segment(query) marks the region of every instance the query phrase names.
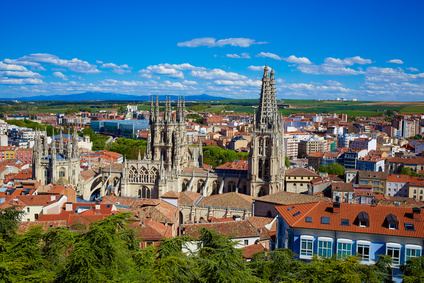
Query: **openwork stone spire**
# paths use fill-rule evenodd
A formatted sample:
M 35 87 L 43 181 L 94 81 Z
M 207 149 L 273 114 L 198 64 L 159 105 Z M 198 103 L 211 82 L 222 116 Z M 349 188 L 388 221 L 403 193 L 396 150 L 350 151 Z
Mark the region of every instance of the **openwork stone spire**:
M 274 69 L 271 70 L 271 76 L 269 76 L 269 69 L 266 64 L 262 80 L 262 86 L 261 90 L 260 99 L 259 110 L 256 115 L 256 123 L 255 128 L 271 128 L 273 124 L 277 122 L 278 113 L 276 99 L 276 93 L 274 75 Z

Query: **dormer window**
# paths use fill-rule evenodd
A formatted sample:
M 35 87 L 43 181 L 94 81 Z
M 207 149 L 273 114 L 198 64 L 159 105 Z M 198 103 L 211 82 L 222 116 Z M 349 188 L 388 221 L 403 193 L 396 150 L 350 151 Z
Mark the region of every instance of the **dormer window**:
M 358 217 L 358 226 L 361 227 L 369 227 L 369 215 L 365 212 L 363 211 L 359 213 L 357 219 Z
M 399 222 L 396 216 L 392 214 L 390 214 L 386 216 L 387 227 L 392 230 L 394 230 L 398 229 L 398 226 Z

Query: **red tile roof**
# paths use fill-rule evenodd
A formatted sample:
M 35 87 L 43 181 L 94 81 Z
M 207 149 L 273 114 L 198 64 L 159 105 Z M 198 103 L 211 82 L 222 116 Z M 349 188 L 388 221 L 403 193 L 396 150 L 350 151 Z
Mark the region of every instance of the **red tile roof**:
M 255 229 L 251 223 L 246 220 L 241 220 L 237 221 L 219 222 L 208 223 L 186 224 L 182 225 L 182 229 L 185 229 L 185 235 L 192 236 L 196 238 L 199 236 L 199 230 L 202 228 L 206 228 L 214 230 L 218 233 L 228 236 L 233 236 L 234 238 L 251 237 L 260 237 L 260 232 L 256 229 Z
M 216 207 L 231 208 L 251 210 L 252 208 L 253 198 L 247 195 L 234 192 L 229 192 L 231 193 L 218 194 L 202 198 L 198 205 L 201 206 L 209 206 Z
M 248 161 L 246 160 L 237 160 L 239 161 L 229 162 L 216 167 L 216 169 L 227 170 L 248 170 Z
M 255 253 L 262 251 L 266 251 L 268 250 L 261 245 L 259 244 L 254 244 L 242 248 L 243 253 L 243 257 L 247 259 L 252 259 Z
M 315 203 L 277 206 L 275 207 L 290 227 L 328 230 L 387 235 L 424 238 L 424 220 L 412 220 L 412 208 L 385 206 L 376 206 L 342 203 L 340 205 L 340 214 L 333 214 L 332 203 L 322 202 Z M 385 225 L 386 216 L 390 214 L 395 215 L 399 222 L 398 229 L 394 230 L 388 229 Z M 357 218 L 360 212 L 366 212 L 369 216 L 369 227 L 358 227 Z M 415 231 L 409 231 L 405 229 L 404 223 L 413 223 L 415 226 Z M 321 224 L 321 217 L 330 217 L 330 224 Z M 348 219 L 350 224 L 349 226 L 340 225 L 342 219 Z M 312 217 L 312 222 L 306 222 L 305 217 Z

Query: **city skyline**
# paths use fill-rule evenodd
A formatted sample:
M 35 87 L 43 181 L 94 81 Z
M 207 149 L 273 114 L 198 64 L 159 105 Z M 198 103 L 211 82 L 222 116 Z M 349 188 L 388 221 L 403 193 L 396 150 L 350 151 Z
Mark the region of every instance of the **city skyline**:
M 262 5 L 254 1 L 233 2 L 229 5 L 217 0 L 210 4 L 187 1 L 183 3 L 163 2 L 159 5 L 154 3 L 121 3 L 118 7 L 109 2 L 37 3 L 22 1 L 3 3 L 6 12 L 0 20 L 4 28 L 0 50 L 0 98 L 79 93 L 87 91 L 112 92 L 136 95 L 196 95 L 205 94 L 231 98 L 258 98 L 264 64 L 274 68 L 279 77 L 276 81 L 278 99 L 333 99 L 339 97 L 363 100 L 422 101 L 424 97 L 424 58 L 420 56 L 424 46 L 422 26 L 424 21 L 420 15 L 424 3 L 417 1 L 402 3 L 392 1 L 369 3 L 360 0 L 353 5 L 331 1 L 324 4 L 307 1 L 303 4 L 271 2 Z

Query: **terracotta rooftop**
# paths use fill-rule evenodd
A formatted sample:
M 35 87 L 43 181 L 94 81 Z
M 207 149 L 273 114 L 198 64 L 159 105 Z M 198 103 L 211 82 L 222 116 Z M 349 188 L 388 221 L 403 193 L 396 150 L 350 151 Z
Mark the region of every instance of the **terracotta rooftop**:
M 218 233 L 228 236 L 231 236 L 235 238 L 250 237 L 260 237 L 260 232 L 252 226 L 253 225 L 246 220 L 240 220 L 238 221 L 218 222 L 208 223 L 186 224 L 182 225 L 182 229 L 185 229 L 185 235 L 192 236 L 196 238 L 199 236 L 199 230 L 202 228 L 206 228 L 214 230 Z
M 248 161 L 246 160 L 237 160 L 239 161 L 229 162 L 216 167 L 216 169 L 225 170 L 248 170 Z
M 244 258 L 248 259 L 252 259 L 255 253 L 263 251 L 268 251 L 262 245 L 258 244 L 254 244 L 242 248 L 243 256 Z
M 179 197 L 179 193 L 174 191 L 169 191 L 167 192 L 160 197 L 163 198 L 171 198 L 178 199 Z
M 332 200 L 328 198 L 324 197 L 313 196 L 309 195 L 293 193 L 281 191 L 274 194 L 272 194 L 256 198 L 254 199 L 257 201 L 262 201 L 277 204 L 291 204 L 308 203 L 322 201 L 331 202 Z
M 285 170 L 285 174 L 287 176 L 294 176 L 299 177 L 297 176 L 306 177 L 318 177 L 320 176 L 316 173 L 308 169 L 304 168 L 293 168 Z
M 392 158 L 388 158 L 387 161 L 388 162 L 397 163 L 401 163 L 405 164 L 412 165 L 424 164 L 424 157 L 415 157 L 405 158 L 396 157 Z
M 247 195 L 234 192 L 229 192 L 231 193 L 218 194 L 202 198 L 198 205 L 203 206 L 221 207 L 226 208 L 233 208 L 251 210 L 252 208 L 253 198 Z
M 385 206 L 375 206 L 356 204 L 340 203 L 340 214 L 333 214 L 333 204 L 326 202 L 317 202 L 315 203 L 290 205 L 276 206 L 278 212 L 291 227 L 315 229 L 363 233 L 424 238 L 424 220 L 414 220 L 412 216 L 412 208 Z M 387 228 L 386 218 L 389 214 L 393 214 L 398 220 L 398 229 L 391 229 Z M 364 212 L 368 215 L 369 223 L 368 227 L 359 227 L 358 222 L 358 216 L 360 212 Z M 411 223 L 415 226 L 413 231 L 405 229 L 405 223 Z M 329 217 L 329 224 L 321 224 L 321 217 Z M 349 225 L 341 225 L 341 219 L 345 219 L 349 221 Z M 312 217 L 308 223 L 306 217 Z
M 182 205 L 192 205 L 197 201 L 198 201 L 201 196 L 201 194 L 195 192 L 187 191 L 183 191 L 185 192 L 181 192 L 179 196 L 179 204 Z

